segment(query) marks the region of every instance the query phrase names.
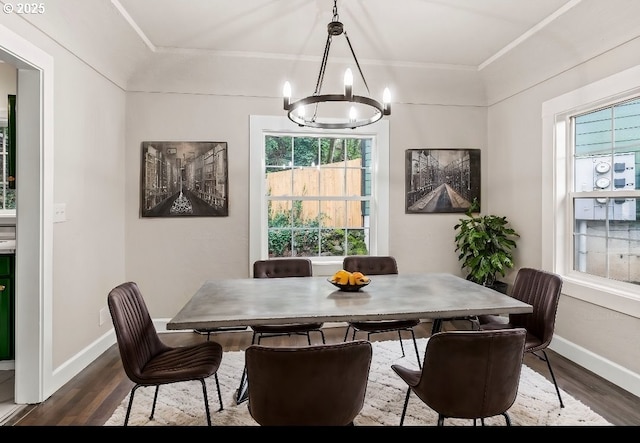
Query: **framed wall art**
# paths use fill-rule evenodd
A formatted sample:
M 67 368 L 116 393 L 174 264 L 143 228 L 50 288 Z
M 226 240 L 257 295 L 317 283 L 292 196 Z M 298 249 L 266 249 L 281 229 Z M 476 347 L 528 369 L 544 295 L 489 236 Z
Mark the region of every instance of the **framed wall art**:
M 144 141 L 142 145 L 141 170 L 141 217 L 205 217 L 228 216 L 228 166 L 226 142 L 202 142 Z
M 407 149 L 405 153 L 405 213 L 433 213 L 464 212 L 471 206 L 471 202 L 476 198 L 480 204 L 480 149 L 436 149 L 425 148 L 421 149 Z

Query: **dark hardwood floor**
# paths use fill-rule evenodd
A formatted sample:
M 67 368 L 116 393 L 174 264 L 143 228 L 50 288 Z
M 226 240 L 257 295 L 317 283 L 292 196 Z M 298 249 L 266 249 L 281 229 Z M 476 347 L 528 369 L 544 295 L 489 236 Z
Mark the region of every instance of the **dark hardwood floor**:
M 124 374 L 117 347 L 113 345 L 102 355 L 45 401 L 36 405 L 29 405 L 5 423 L 5 426 L 53 426 L 57 425 L 80 426 L 102 426 L 133 387 L 133 383 Z M 565 391 L 588 406 L 614 425 L 640 425 L 640 398 L 635 396 L 550 350 L 548 350 L 559 386 Z M 219 333 L 212 335 L 212 339 L 218 341 L 226 351 L 244 350 L 251 343 L 251 331 Z M 185 344 L 206 340 L 206 337 L 194 332 L 162 333 L 162 340 L 171 345 Z M 525 355 L 525 364 L 549 379 L 546 363 L 531 355 Z M 340 327 L 325 328 L 326 342 L 341 342 L 344 337 L 344 328 Z M 426 322 L 416 328 L 416 337 L 429 337 L 431 324 Z M 371 337 L 372 340 L 393 340 L 398 338 L 395 334 L 379 334 Z M 269 339 L 271 344 L 282 344 L 291 343 L 292 338 L 278 337 Z M 306 337 L 293 337 L 297 344 L 306 344 Z M 445 323 L 445 329 L 451 328 L 450 324 Z

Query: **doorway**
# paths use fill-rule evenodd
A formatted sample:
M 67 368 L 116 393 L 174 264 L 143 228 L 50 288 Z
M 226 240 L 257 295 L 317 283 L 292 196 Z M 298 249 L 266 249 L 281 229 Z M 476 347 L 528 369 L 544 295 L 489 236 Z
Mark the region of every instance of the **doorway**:
M 15 291 L 16 307 L 15 330 L 15 402 L 19 404 L 40 403 L 51 395 L 52 357 L 51 341 L 52 331 L 52 269 L 53 195 L 53 58 L 20 36 L 0 24 L 0 59 L 15 66 L 17 70 L 17 125 L 16 190 L 19 201 L 16 213 L 16 274 Z

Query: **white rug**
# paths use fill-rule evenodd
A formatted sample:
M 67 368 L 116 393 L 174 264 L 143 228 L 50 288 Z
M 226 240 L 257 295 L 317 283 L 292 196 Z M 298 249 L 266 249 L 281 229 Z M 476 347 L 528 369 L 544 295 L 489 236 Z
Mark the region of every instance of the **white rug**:
M 527 366 L 523 366 L 517 400 L 508 412 L 513 426 L 610 426 L 608 422 L 589 408 L 565 392 L 561 391 L 565 408 L 560 408 L 553 384 Z M 404 340 L 406 357 L 402 357 L 399 342 L 395 341 L 373 342 L 373 357 L 364 408 L 355 421 L 355 426 L 398 426 L 405 398 L 407 386 L 390 367 L 393 363 L 418 368 L 412 341 Z M 207 426 L 201 384 L 197 382 L 179 383 L 160 387 L 154 420 L 149 421 L 154 388 L 139 388 L 136 392 L 129 421 L 129 426 Z M 225 352 L 218 373 L 224 406 L 223 411 L 218 411 L 219 406 L 215 381 L 212 376 L 207 382 L 210 408 L 213 426 L 257 426 L 248 412 L 246 402 L 237 405 L 234 400 L 244 366 L 244 352 Z M 412 393 L 403 425 L 433 426 L 437 425 L 437 415 Z M 129 396 L 127 396 L 104 425 L 109 426 L 123 426 Z M 445 419 L 445 426 L 473 426 L 473 420 Z M 506 426 L 504 417 L 499 416 L 485 420 L 486 425 Z M 419 339 L 418 344 L 422 358 L 427 339 Z

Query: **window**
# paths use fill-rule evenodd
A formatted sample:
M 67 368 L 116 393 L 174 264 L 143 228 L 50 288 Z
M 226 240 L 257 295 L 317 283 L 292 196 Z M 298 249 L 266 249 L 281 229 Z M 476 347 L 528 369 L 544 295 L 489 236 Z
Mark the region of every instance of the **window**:
M 277 257 L 309 257 L 315 262 L 340 261 L 347 255 L 370 255 L 388 253 L 388 122 L 382 121 L 364 128 L 330 131 L 297 127 L 284 117 L 251 116 L 251 222 L 251 263 L 256 260 Z
M 601 277 L 640 285 L 640 204 L 632 191 L 640 190 L 640 99 L 620 102 L 570 117 L 571 138 L 573 150 L 573 190 L 572 194 L 574 228 L 573 237 L 573 270 Z
M 563 275 L 563 293 L 582 300 L 640 318 L 640 97 L 640 65 L 545 102 L 542 109 L 543 127 L 543 156 L 542 171 L 543 193 L 542 217 L 543 225 L 542 249 L 543 267 Z

